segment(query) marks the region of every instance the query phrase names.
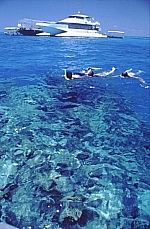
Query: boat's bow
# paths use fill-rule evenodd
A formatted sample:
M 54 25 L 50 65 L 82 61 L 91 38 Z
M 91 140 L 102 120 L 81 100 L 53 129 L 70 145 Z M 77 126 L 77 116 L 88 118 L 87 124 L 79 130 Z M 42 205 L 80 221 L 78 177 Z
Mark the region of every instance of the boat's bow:
M 45 32 L 48 33 L 50 33 L 51 36 L 54 36 L 61 33 L 66 32 L 65 27 L 66 29 L 66 25 L 58 24 L 55 22 L 50 23 L 46 22 L 39 22 L 35 24 Z

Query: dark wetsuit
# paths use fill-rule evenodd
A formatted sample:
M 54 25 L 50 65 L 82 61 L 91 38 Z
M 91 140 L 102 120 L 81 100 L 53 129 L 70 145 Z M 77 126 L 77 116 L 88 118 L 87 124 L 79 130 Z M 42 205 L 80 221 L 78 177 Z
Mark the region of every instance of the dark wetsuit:
M 127 72 L 124 72 L 120 75 L 126 77 L 130 77 Z
M 86 75 L 85 74 L 85 73 L 78 72 L 80 73 L 76 72 L 72 74 L 82 76 Z

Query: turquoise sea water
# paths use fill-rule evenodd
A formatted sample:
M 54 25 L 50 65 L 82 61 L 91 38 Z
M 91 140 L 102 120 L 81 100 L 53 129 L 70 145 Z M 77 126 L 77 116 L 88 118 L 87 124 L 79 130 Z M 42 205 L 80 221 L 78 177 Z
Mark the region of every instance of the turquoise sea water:
M 8 36 L 0 34 L 0 221 L 8 223 L 21 229 L 47 229 L 150 229 L 150 130 L 149 126 L 150 116 L 149 108 L 150 96 L 150 73 L 149 56 L 150 50 L 148 38 L 127 37 L 123 39 L 97 39 Z M 105 78 L 93 77 L 66 81 L 62 76 L 65 69 L 77 72 L 90 66 L 100 68 L 97 72 L 109 71 L 113 66 L 117 68 L 115 73 Z M 136 79 L 124 79 L 119 77 L 120 73 L 132 67 L 134 73 L 140 70 L 140 76 L 146 81 L 145 85 Z

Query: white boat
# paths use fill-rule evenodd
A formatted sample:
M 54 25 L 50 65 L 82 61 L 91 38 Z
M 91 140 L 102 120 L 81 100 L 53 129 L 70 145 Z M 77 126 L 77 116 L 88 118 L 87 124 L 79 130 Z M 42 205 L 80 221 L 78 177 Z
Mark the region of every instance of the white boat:
M 110 30 L 112 31 L 108 31 L 107 36 L 109 38 L 124 38 L 124 32 L 122 31 L 116 31 L 112 30 L 114 31 Z
M 37 22 L 36 25 L 37 26 L 42 29 L 42 31 L 46 33 L 50 33 L 50 36 L 69 37 L 92 37 L 107 38 L 107 35 L 101 33 L 100 23 L 94 20 L 94 18 L 92 18 L 86 15 L 80 14 L 80 12 L 79 12 L 76 14 L 70 15 L 70 16 L 64 19 L 57 22 Z
M 18 28 L 16 27 L 7 27 L 5 28 L 4 29 L 4 33 L 5 35 L 9 35 L 14 36 L 15 35 L 19 35 L 18 30 Z

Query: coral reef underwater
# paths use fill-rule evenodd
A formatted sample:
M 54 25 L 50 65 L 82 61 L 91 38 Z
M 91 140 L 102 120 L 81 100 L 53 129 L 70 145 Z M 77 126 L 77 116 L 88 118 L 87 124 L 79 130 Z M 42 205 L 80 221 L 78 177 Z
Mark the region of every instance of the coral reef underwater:
M 41 83 L 33 85 L 25 85 L 21 86 L 13 85 L 4 85 L 0 89 L 0 200 L 0 221 L 24 229 L 30 228 L 37 229 L 82 229 L 146 229 L 150 228 L 150 137 L 150 131 L 148 123 L 140 121 L 132 109 L 132 104 L 117 92 L 102 85 L 97 85 L 96 79 L 73 81 L 65 81 L 61 78 L 57 79 L 47 74 Z

